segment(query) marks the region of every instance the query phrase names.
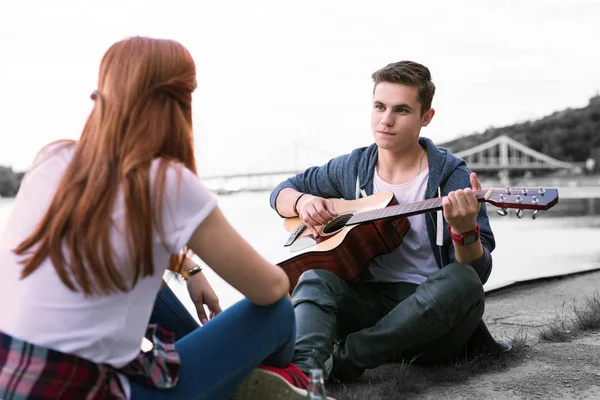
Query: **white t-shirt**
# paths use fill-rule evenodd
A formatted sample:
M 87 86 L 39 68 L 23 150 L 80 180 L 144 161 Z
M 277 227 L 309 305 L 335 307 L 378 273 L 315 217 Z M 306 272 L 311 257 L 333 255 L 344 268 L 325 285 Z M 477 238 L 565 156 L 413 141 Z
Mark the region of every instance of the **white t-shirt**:
M 30 235 L 47 210 L 60 179 L 73 155 L 73 146 L 58 151 L 53 147 L 48 148 L 38 158 L 34 166 L 24 180 L 0 239 L 0 324 L 0 330 L 12 336 L 32 343 L 83 357 L 92 361 L 122 367 L 137 356 L 161 281 L 171 254 L 176 254 L 186 245 L 195 229 L 216 206 L 216 198 L 191 171 L 181 166 L 172 165 L 167 169 L 164 194 L 163 221 L 166 243 L 162 243 L 157 232 L 153 233 L 154 275 L 139 280 L 133 291 L 106 296 L 85 296 L 80 292 L 72 292 L 60 281 L 50 260 L 46 259 L 35 272 L 23 280 L 19 278 L 22 268 L 12 250 Z M 125 216 L 122 192 L 117 200 L 112 215 L 111 239 L 117 268 L 123 271 L 131 271 L 124 232 Z M 153 185 L 159 160 L 154 160 L 151 169 L 151 189 Z
M 421 284 L 433 273 L 440 271 L 431 247 L 426 225 L 426 214 L 409 215 L 410 229 L 403 238 L 402 244 L 391 252 L 374 258 L 369 264 L 369 271 L 373 277 L 367 281 L 392 282 L 407 282 Z M 393 192 L 399 204 L 410 203 L 424 199 L 430 170 L 425 170 L 412 180 L 404 184 L 390 184 L 381 179 L 375 168 L 373 194 L 389 191 Z

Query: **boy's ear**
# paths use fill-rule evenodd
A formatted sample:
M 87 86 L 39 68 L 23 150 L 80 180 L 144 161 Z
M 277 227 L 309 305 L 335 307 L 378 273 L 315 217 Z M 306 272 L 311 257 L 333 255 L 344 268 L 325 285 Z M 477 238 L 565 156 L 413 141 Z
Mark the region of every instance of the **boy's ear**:
M 425 112 L 422 117 L 422 126 L 426 126 L 430 123 L 433 118 L 433 117 L 435 114 L 435 110 L 432 108 L 431 108 Z

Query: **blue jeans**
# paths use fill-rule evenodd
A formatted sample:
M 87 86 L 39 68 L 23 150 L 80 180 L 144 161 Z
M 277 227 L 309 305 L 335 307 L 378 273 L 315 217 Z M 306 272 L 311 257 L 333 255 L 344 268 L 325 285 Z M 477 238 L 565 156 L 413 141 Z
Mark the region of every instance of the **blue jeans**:
M 201 326 L 197 321 L 196 321 L 170 288 L 167 286 L 158 293 L 149 322 L 160 326 L 174 333 L 177 341 Z
M 277 367 L 284 367 L 292 361 L 295 337 L 294 311 L 290 301 L 286 297 L 271 306 L 256 306 L 246 299 L 239 302 L 222 312 L 206 324 L 200 327 L 170 289 L 166 287 L 159 292 L 150 321 L 177 334 L 176 348 L 181 358 L 181 372 L 179 381 L 175 388 L 164 390 L 150 388 L 131 381 L 131 396 L 132 400 L 143 399 L 208 399 L 215 400 L 228 399 L 237 386 L 247 377 L 254 368 L 263 363 Z

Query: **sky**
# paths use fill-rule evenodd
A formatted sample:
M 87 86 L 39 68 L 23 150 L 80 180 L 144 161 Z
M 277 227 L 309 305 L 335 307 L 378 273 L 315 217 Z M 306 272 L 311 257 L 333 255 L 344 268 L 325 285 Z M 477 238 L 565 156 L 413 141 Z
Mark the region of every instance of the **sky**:
M 180 0 L 160 1 L 108 0 L 97 2 L 77 0 L 33 1 L 0 1 L 0 165 L 8 165 L 17 170 L 26 170 L 41 147 L 53 140 L 78 137 L 93 104 L 89 96 L 96 88 L 100 59 L 111 44 L 129 36 L 139 35 L 176 39 L 189 49 L 197 65 L 198 88 L 193 97 L 195 144 L 200 176 L 272 169 L 291 169 L 324 162 L 330 157 L 371 143 L 370 120 L 372 88 L 371 73 L 391 62 L 410 59 L 429 66 L 437 89 L 433 104 L 437 114 L 422 134 L 440 143 L 464 135 L 543 116 L 561 109 L 583 107 L 600 89 L 600 23 L 600 0 L 476 0 L 399 1 L 309 0 L 298 2 L 279 0 Z

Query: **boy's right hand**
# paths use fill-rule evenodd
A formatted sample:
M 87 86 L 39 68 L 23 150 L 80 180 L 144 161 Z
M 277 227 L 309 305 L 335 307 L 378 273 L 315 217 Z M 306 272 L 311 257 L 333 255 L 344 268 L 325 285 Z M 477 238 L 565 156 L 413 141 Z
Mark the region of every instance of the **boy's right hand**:
M 334 208 L 333 201 L 324 198 L 306 194 L 299 201 L 297 207 L 300 218 L 307 228 L 315 238 L 319 235 L 315 227 L 321 225 L 323 225 L 330 221 L 338 215 Z

